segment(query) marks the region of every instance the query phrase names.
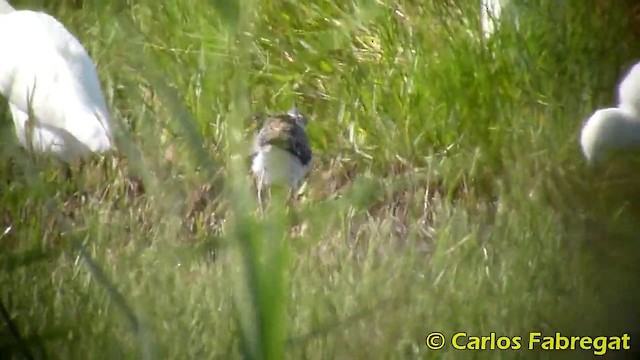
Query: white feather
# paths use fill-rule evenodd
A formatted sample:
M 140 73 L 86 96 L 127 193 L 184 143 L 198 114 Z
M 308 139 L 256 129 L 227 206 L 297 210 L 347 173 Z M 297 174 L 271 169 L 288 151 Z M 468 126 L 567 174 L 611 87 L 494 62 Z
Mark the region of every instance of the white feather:
M 618 100 L 619 104 L 618 107 L 640 118 L 640 62 L 632 67 L 618 87 Z
M 27 115 L 31 109 L 36 121 L 33 125 L 32 147 L 35 151 L 51 152 L 63 161 L 70 162 L 94 152 L 105 152 L 113 147 L 111 120 L 104 99 L 94 64 L 85 49 L 71 33 L 56 19 L 44 13 L 25 10 L 1 12 L 9 6 L 5 0 L 0 1 L 0 92 L 9 101 L 17 136 L 23 146 L 27 147 Z
M 491 36 L 494 32 L 496 23 L 499 21 L 502 11 L 503 2 L 506 0 L 481 0 L 480 17 L 481 24 L 483 35 L 487 38 Z
M 272 145 L 266 145 L 258 150 L 253 160 L 251 168 L 254 174 L 266 184 L 285 184 L 294 189 L 297 188 L 301 180 L 309 170 L 309 165 L 303 166 L 299 159 L 287 151 Z
M 15 11 L 15 9 L 5 0 L 0 0 L 0 14 L 4 14 L 9 13 Z
M 601 162 L 609 151 L 627 149 L 640 145 L 640 120 L 636 116 L 618 108 L 609 108 L 596 111 L 588 120 L 582 129 L 580 141 L 583 153 L 588 163 L 595 164 Z
M 619 85 L 618 90 L 618 107 L 597 110 L 587 121 L 582 128 L 580 140 L 583 153 L 588 163 L 596 164 L 604 160 L 605 156 L 612 150 L 629 150 L 633 148 L 640 148 L 640 62 L 631 68 Z

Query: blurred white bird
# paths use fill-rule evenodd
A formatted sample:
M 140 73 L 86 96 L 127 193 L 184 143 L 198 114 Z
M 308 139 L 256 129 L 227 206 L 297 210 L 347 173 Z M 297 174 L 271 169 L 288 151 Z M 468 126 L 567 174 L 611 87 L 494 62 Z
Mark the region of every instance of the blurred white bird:
M 298 188 L 300 182 L 309 171 L 312 158 L 312 153 L 306 132 L 307 118 L 294 107 L 288 113 L 267 117 L 262 126 L 255 136 L 253 148 L 251 169 L 257 179 L 258 200 L 262 208 L 262 190 L 265 185 L 280 184 L 288 186 L 293 194 Z
M 588 163 L 594 165 L 600 163 L 610 151 L 640 148 L 640 62 L 632 67 L 618 87 L 618 107 L 597 110 L 587 121 L 582 129 L 580 141 L 583 153 Z
M 45 13 L 25 10 L 16 10 L 5 0 L 0 0 L 0 93 L 7 99 L 14 122 L 16 134 L 23 147 L 42 153 L 49 152 L 64 162 L 72 163 L 92 153 L 103 153 L 113 148 L 112 125 L 100 85 L 95 66 L 84 47 L 77 40 L 59 21 Z

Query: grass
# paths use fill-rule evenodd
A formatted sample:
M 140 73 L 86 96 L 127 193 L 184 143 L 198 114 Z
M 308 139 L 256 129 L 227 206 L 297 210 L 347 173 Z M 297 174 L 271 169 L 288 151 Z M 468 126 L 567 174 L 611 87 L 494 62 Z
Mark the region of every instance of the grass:
M 54 160 L 29 160 L 16 145 L 8 112 L 2 103 L 0 154 L 0 235 L 0 263 L 0 297 L 21 336 L 22 348 L 7 328 L 0 328 L 0 352 L 16 359 L 29 352 L 36 358 L 372 358 L 476 358 L 553 357 L 559 353 L 528 351 L 461 352 L 448 345 L 439 351 L 428 351 L 423 340 L 429 332 L 526 336 L 533 331 L 571 335 L 619 335 L 637 330 L 638 212 L 631 197 L 634 184 L 613 187 L 607 175 L 586 168 L 577 141 L 581 122 L 597 108 L 614 105 L 616 84 L 638 56 L 637 40 L 627 27 L 628 12 L 621 1 L 602 11 L 579 0 L 567 0 L 561 11 L 542 1 L 531 1 L 521 15 L 519 31 L 507 25 L 488 41 L 480 41 L 477 9 L 473 2 L 356 1 L 191 1 L 85 2 L 83 7 L 37 1 L 14 2 L 15 7 L 43 9 L 59 18 L 78 37 L 95 60 L 110 109 L 121 125 L 120 149 L 126 159 L 103 174 L 100 166 L 86 168 L 75 184 L 59 178 Z M 290 214 L 276 196 L 268 217 L 260 218 L 246 162 L 252 112 L 287 110 L 295 102 L 310 119 L 309 134 L 316 155 L 301 201 Z M 143 179 L 144 194 L 132 193 L 127 180 L 132 174 Z M 581 359 L 591 353 L 565 352 Z

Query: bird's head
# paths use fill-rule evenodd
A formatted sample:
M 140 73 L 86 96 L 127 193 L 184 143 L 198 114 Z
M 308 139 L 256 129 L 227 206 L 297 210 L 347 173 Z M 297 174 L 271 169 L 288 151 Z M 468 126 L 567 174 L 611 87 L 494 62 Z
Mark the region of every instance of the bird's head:
M 625 153 L 630 151 L 634 148 L 637 149 L 640 145 L 640 120 L 630 113 L 618 108 L 608 108 L 598 110 L 587 120 L 582 129 L 580 137 L 580 142 L 583 153 L 589 165 L 596 166 L 614 153 L 619 152 Z
M 295 106 L 286 113 L 295 120 L 297 124 L 304 128 L 307 124 L 308 123 L 308 119 L 304 115 L 300 113 L 298 109 Z

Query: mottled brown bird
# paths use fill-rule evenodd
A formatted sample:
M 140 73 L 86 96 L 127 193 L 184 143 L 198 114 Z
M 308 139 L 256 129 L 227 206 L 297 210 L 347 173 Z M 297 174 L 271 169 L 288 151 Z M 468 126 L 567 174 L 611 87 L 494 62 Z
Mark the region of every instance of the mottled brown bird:
M 256 177 L 257 183 L 258 200 L 262 209 L 263 204 L 262 193 L 265 186 L 279 184 L 288 186 L 292 194 L 296 192 L 302 180 L 307 174 L 311 165 L 312 153 L 305 129 L 308 119 L 294 107 L 288 113 L 266 117 L 262 126 L 255 136 L 253 148 L 251 170 Z

